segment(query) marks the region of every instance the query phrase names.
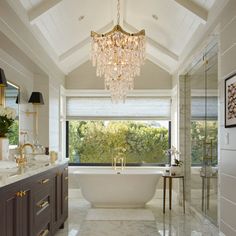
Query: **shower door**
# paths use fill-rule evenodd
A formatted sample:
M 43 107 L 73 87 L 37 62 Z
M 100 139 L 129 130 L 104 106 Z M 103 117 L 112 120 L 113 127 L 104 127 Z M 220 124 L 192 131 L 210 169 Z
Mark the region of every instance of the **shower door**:
M 207 50 L 191 69 L 188 74 L 191 81 L 191 155 L 192 159 L 191 176 L 191 203 L 192 207 L 205 215 L 217 225 L 217 201 L 218 179 L 218 166 L 217 168 L 218 160 L 218 134 L 218 75 L 217 44 L 213 44 Z

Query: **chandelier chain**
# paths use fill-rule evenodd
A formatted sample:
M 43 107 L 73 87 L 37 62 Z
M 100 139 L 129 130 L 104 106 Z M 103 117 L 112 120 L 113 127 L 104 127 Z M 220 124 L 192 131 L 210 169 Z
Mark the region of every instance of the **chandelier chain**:
M 120 23 L 120 0 L 117 0 L 117 25 L 121 24 Z

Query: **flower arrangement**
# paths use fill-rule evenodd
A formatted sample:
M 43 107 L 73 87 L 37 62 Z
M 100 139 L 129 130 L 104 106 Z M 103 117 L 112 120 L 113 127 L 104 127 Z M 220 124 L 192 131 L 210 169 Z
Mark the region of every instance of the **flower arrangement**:
M 169 155 L 173 156 L 174 158 L 174 162 L 175 163 L 171 164 L 170 173 L 172 175 L 181 175 L 183 170 L 182 171 L 182 167 L 183 161 L 179 160 L 178 155 L 182 154 L 177 150 L 177 148 L 173 146 L 172 145 L 171 149 L 169 149 L 165 152 Z
M 177 149 L 176 147 L 172 146 L 171 149 L 169 149 L 166 151 L 167 155 L 170 155 L 174 157 L 174 164 L 171 165 L 178 166 L 182 166 L 183 162 L 184 161 L 179 160 L 177 156 L 181 154 Z
M 13 109 L 9 107 L 5 107 L 5 109 L 1 104 L 0 106 L 0 137 L 6 137 L 8 133 L 9 135 L 10 129 L 11 127 L 14 122 L 14 120 L 16 117 L 16 111 Z

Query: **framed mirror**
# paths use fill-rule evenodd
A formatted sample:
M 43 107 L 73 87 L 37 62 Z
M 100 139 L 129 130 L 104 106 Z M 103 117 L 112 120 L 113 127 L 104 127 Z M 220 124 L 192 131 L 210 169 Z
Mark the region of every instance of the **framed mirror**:
M 4 102 L 6 107 L 10 107 L 16 110 L 16 118 L 11 128 L 11 132 L 9 135 L 9 142 L 10 148 L 15 148 L 19 143 L 19 96 L 20 88 L 16 85 L 8 81 L 7 83 L 8 85 L 5 89 L 4 98 Z

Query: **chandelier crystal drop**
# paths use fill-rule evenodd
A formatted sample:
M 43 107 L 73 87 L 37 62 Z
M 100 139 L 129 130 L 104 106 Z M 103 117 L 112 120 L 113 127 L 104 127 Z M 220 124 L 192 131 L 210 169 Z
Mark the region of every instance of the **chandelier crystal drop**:
M 92 43 L 92 47 L 91 58 L 93 66 L 96 66 L 96 75 L 100 77 L 104 77 L 105 89 L 109 90 L 111 94 L 112 101 L 117 102 L 122 101 L 124 102 L 128 91 L 133 89 L 134 85 L 134 77 L 140 75 L 140 67 L 144 64 L 145 58 L 145 31 L 141 30 L 140 32 L 134 33 L 129 33 L 123 30 L 119 24 L 120 14 L 119 15 L 120 4 L 119 0 L 118 0 L 117 9 L 117 24 L 109 33 L 101 34 L 91 31 Z

